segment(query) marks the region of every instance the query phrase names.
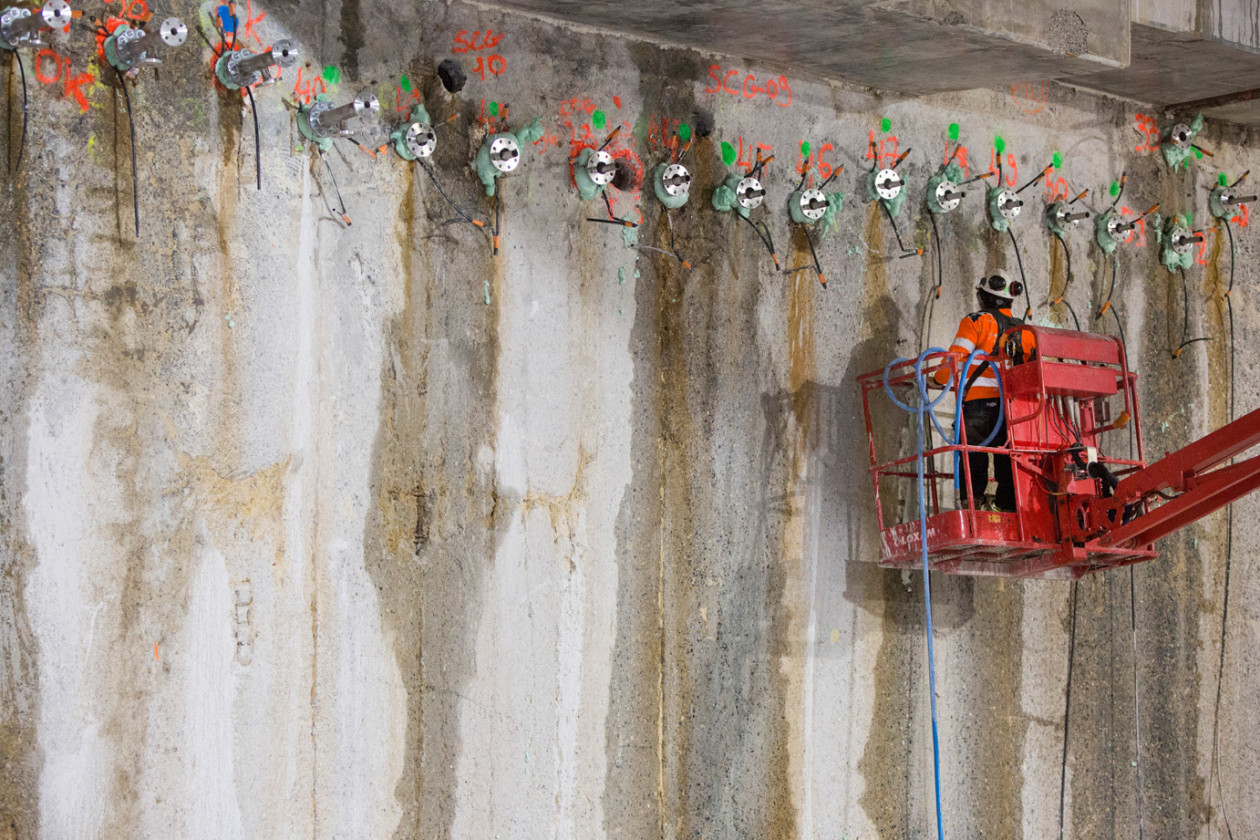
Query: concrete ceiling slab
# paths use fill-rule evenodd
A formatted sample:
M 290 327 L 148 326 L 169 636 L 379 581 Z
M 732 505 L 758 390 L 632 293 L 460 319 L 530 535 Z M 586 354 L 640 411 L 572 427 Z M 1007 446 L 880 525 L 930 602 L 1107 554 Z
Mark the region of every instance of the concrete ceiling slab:
M 1026 37 L 1027 33 L 988 18 L 969 16 L 958 7 L 983 6 L 982 2 L 929 5 L 926 1 L 881 3 L 780 0 L 737 4 L 710 2 L 668 3 L 651 0 L 631 5 L 613 0 L 508 0 L 491 4 L 687 47 L 743 57 L 770 64 L 795 67 L 829 77 L 886 90 L 917 94 L 1008 85 L 1012 79 L 1053 78 L 1066 72 L 1082 74 L 1127 62 L 1127 5 L 1121 22 L 1115 0 L 1076 3 L 1108 10 L 1092 28 L 1082 22 L 1084 43 L 1088 43 L 1088 33 L 1111 25 L 1126 37 L 1110 39 L 1111 54 L 1075 56 L 1056 51 L 1056 39 L 1068 44 L 1072 36 L 1059 34 L 1049 6 L 1024 13 L 1027 19 L 1045 18 L 1037 24 L 1044 37 L 1037 40 Z

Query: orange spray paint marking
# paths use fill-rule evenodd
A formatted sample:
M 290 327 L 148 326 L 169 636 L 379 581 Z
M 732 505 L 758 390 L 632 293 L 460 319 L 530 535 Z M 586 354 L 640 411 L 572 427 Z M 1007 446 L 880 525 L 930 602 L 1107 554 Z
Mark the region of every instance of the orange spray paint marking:
M 1157 123 L 1152 117 L 1138 112 L 1135 116 L 1135 130 L 1145 138 L 1133 150 L 1137 152 L 1159 151 L 1161 139 Z
M 37 80 L 46 86 L 61 81 L 63 89 L 61 94 L 65 98 L 74 98 L 79 105 L 82 112 L 86 113 L 89 109 L 89 103 L 82 88 L 86 86 L 90 87 L 97 81 L 92 73 L 74 73 L 71 58 L 61 55 L 46 47 L 37 53 L 35 59 L 35 73 Z M 47 61 L 52 61 L 52 70 L 48 71 Z
M 154 655 L 155 661 L 160 661 L 159 656 L 159 648 L 158 643 L 154 642 Z

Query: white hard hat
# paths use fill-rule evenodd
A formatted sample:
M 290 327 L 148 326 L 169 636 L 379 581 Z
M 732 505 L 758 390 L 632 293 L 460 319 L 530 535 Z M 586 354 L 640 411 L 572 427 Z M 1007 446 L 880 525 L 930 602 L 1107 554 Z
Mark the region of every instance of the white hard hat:
M 982 277 L 978 285 L 977 290 L 1005 300 L 1013 300 L 1023 292 L 1023 286 L 1019 281 L 1009 280 L 998 273 L 987 277 Z

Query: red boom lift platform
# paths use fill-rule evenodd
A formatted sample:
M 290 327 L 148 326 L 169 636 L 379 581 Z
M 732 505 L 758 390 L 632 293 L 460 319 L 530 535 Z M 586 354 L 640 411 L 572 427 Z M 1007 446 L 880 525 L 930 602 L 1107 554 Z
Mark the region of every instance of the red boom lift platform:
M 1001 380 L 1010 445 L 973 446 L 961 430 L 959 442 L 925 448 L 928 558 L 931 568 L 948 573 L 1036 578 L 1078 578 L 1091 572 L 1156 558 L 1152 543 L 1260 487 L 1260 455 L 1229 466 L 1225 462 L 1260 442 L 1260 410 L 1254 411 L 1149 466 L 1145 465 L 1134 373 L 1128 369 L 1123 344 L 1114 337 L 1025 325 L 1006 332 L 991 363 Z M 881 536 L 881 565 L 892 568 L 921 568 L 920 514 L 914 508 L 917 454 L 882 461 L 872 423 L 872 394 L 878 411 L 893 406 L 884 391 L 884 370 L 859 376 Z M 1014 471 L 1017 512 L 997 513 L 974 508 L 964 488 L 970 486 L 969 452 L 1009 453 Z M 1131 425 L 1136 457 L 1121 458 L 1101 452 L 1102 434 Z M 948 352 L 928 355 L 921 366 L 926 378 L 945 367 L 956 390 L 964 362 Z M 913 360 L 891 366 L 887 382 L 914 401 L 917 388 Z M 1016 365 L 1006 350 L 1020 346 L 1020 332 L 1030 332 L 1036 351 L 1030 360 Z M 940 402 L 950 415 L 940 424 L 949 430 L 957 402 L 953 394 Z M 959 509 L 945 509 L 941 495 L 960 498 Z M 881 489 L 899 489 L 893 500 L 881 499 Z M 880 428 L 905 428 L 881 416 Z M 901 509 L 901 516 L 886 513 L 885 506 Z

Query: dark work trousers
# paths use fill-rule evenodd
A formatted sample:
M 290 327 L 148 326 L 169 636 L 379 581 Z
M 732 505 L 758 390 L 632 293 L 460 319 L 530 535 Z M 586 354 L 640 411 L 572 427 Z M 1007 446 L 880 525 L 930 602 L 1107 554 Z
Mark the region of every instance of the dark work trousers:
M 964 402 L 963 415 L 967 445 L 980 446 L 993 430 L 999 419 L 999 399 L 979 399 Z M 1014 511 L 1016 504 L 1012 467 L 1010 456 L 994 454 L 993 459 L 997 488 L 994 501 L 1001 510 Z M 977 505 L 984 494 L 989 478 L 989 453 L 968 453 L 972 498 Z M 1003 447 L 1009 444 L 1004 416 L 997 432 L 988 445 L 992 447 Z

